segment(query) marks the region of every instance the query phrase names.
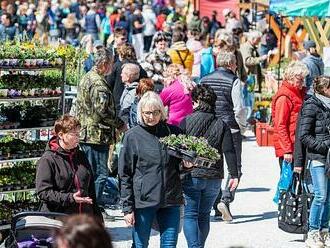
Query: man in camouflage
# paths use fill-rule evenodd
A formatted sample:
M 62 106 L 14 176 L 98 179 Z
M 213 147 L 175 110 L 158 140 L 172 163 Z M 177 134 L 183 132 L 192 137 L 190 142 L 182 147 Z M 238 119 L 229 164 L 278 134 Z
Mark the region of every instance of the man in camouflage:
M 123 123 L 117 118 L 113 97 L 110 89 L 104 78 L 111 71 L 113 62 L 113 55 L 106 49 L 101 47 L 95 54 L 95 63 L 91 71 L 86 74 L 82 79 L 78 88 L 77 100 L 76 104 L 77 110 L 77 116 L 81 124 L 81 147 L 86 154 L 92 168 L 94 176 L 97 203 L 101 206 L 105 204 L 102 200 L 102 196 L 108 175 L 107 163 L 109 154 L 109 146 L 115 143 L 115 135 L 116 129 L 121 127 Z

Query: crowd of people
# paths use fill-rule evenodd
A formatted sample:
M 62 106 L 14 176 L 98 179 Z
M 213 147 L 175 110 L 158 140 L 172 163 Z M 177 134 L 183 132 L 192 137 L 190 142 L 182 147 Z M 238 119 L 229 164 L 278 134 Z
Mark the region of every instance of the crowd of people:
M 233 10 L 225 9 L 222 13 L 226 23 L 220 23 L 218 13 L 214 10 L 212 17 L 200 17 L 198 10 L 189 15 L 185 8 L 175 7 L 159 0 L 150 5 L 129 1 L 106 4 L 90 0 L 86 1 L 66 0 L 38 1 L 37 5 L 28 2 L 11 4 L 4 0 L 1 4 L 0 40 L 11 40 L 16 38 L 37 39 L 46 44 L 59 39 L 74 46 L 85 46 L 89 55 L 82 65 L 86 73 L 79 83 L 77 97 L 70 115 L 66 114 L 57 120 L 54 128 L 55 132 L 38 164 L 36 183 L 37 194 L 42 203 L 42 210 L 70 214 L 84 213 L 94 215 L 97 223 L 88 217 L 72 219 L 68 226 L 58 233 L 59 247 L 74 247 L 71 242 L 85 242 L 83 238 L 75 239 L 69 234 L 76 228 L 72 224 L 89 223 L 96 229 L 103 220 L 108 203 L 103 195 L 109 175 L 118 179 L 119 196 L 126 223 L 133 228 L 132 237 L 133 247 L 148 247 L 151 228 L 159 230 L 161 247 L 175 247 L 182 224 L 188 247 L 204 247 L 210 228 L 210 215 L 213 207 L 216 220 L 232 221 L 233 217 L 230 208 L 244 170 L 241 159 L 243 135 L 253 117 L 254 92 L 261 89 L 263 78 L 262 69 L 269 61 L 277 44 L 276 35 L 264 24 L 265 16 L 260 16 L 261 25 L 251 26 L 248 9 L 237 16 Z M 324 65 L 313 41 L 309 40 L 304 43 L 305 57 L 300 61 L 294 61 L 286 69 L 281 87 L 273 98 L 272 115 L 275 131 L 275 150 L 281 167 L 283 160 L 294 164 L 295 171 L 300 172 L 307 166 L 311 173 L 315 195 L 310 214 L 310 229 L 306 243 L 313 247 L 330 244 L 329 227 L 329 182 L 325 164 L 330 143 L 329 138 L 330 78 L 323 75 Z M 209 168 L 196 167 L 191 163 L 168 154 L 166 146 L 158 139 L 172 134 L 184 134 L 205 138 L 211 146 L 219 152 L 221 158 Z M 111 247 L 111 240 L 99 232 L 105 244 L 101 247 Z M 88 224 L 82 232 L 89 230 Z

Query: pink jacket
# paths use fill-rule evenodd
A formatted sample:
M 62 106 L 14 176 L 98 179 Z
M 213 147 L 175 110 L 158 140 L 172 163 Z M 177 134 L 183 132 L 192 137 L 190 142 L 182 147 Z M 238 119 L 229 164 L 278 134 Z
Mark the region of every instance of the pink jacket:
M 164 88 L 160 94 L 160 96 L 165 107 L 166 107 L 167 105 L 169 114 L 168 123 L 174 125 L 178 126 L 183 118 L 192 113 L 193 112 L 193 108 L 192 99 L 190 94 L 184 94 L 184 89 L 180 82 L 176 79 L 171 85 L 165 88 Z

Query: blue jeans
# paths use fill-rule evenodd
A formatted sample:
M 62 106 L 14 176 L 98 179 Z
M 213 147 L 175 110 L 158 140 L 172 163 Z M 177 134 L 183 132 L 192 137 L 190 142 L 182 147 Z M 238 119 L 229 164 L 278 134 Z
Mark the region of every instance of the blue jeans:
M 179 205 L 174 207 L 159 208 L 153 207 L 139 209 L 135 209 L 135 224 L 133 230 L 133 248 L 147 248 L 149 243 L 150 234 L 153 221 L 156 217 L 159 226 L 160 238 L 160 248 L 175 248 L 177 244 L 179 227 L 180 217 L 180 209 Z
M 230 176 L 228 175 L 225 186 L 224 191 L 223 189 L 222 191 L 220 187 L 219 193 L 213 207 L 217 212 L 217 206 L 220 201 L 222 201 L 228 204 L 234 201 L 235 195 L 237 188 L 235 190 L 231 191 L 230 192 L 229 184 Z M 232 133 L 232 137 L 236 154 L 237 162 L 237 163 L 238 176 L 239 182 L 242 175 L 242 166 L 241 162 L 242 146 L 242 136 L 240 132 L 234 132 L 236 133 Z
M 311 206 L 309 220 L 309 230 L 320 230 L 324 228 L 329 228 L 329 211 L 330 189 L 330 182 L 329 178 L 325 174 L 325 166 L 313 166 L 314 161 L 310 161 L 310 171 L 312 179 L 313 185 L 314 194 L 314 198 Z
M 109 151 L 109 146 L 105 145 L 89 144 L 85 143 L 81 143 L 80 146 L 82 150 L 86 155 L 89 162 L 91 166 L 94 178 L 96 196 L 96 200 L 98 205 L 102 205 L 106 204 L 102 201 L 102 197 L 103 193 L 107 180 L 109 174 L 107 165 L 108 161 Z
M 187 177 L 183 183 L 183 187 L 186 203 L 184 211 L 184 224 L 183 228 L 184 232 L 187 242 L 189 248 L 203 248 L 210 229 L 210 212 L 219 192 L 221 185 L 221 179 L 207 179 L 201 178 Z

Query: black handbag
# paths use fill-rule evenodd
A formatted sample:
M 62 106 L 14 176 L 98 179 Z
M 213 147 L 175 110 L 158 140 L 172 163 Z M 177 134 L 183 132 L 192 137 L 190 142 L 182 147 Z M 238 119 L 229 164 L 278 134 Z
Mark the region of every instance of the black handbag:
M 312 202 L 313 198 L 313 194 L 310 193 L 306 185 L 304 185 L 301 175 L 294 173 L 293 180 L 288 190 L 286 191 L 281 191 L 279 200 L 278 205 L 278 227 L 282 230 L 289 233 L 302 234 L 306 234 L 308 231 L 308 222 L 309 212 Z

